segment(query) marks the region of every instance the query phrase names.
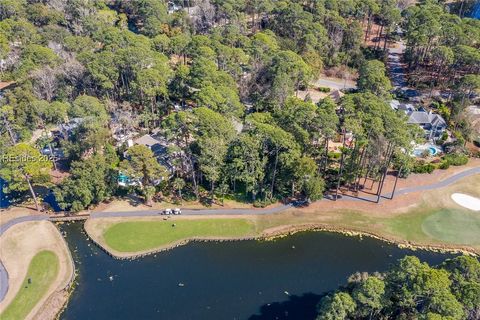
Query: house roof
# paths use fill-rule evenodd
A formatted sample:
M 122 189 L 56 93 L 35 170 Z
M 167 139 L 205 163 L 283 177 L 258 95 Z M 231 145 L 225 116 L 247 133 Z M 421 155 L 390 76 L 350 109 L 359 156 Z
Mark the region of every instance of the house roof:
M 399 110 L 407 112 L 410 111 L 414 111 L 415 109 L 415 107 L 411 104 L 404 103 L 397 100 L 391 100 L 390 103 L 390 107 L 395 110 Z
M 442 127 L 445 126 L 445 127 L 447 126 L 446 122 L 441 115 L 437 114 L 430 114 L 430 118 L 432 126 Z
M 407 113 L 408 117 L 407 123 L 412 124 L 430 124 L 433 126 L 438 126 L 436 127 L 445 126 L 446 128 L 446 122 L 441 115 L 430 112 L 424 110 L 422 111 L 411 111 Z
M 338 102 L 345 94 L 339 90 L 334 90 L 336 91 L 332 91 L 328 96 L 332 98 L 335 102 Z
M 144 145 L 148 147 L 151 147 L 161 142 L 154 138 L 149 134 L 147 134 L 133 141 L 135 142 L 135 143 L 140 145 Z
M 11 85 L 15 83 L 13 81 L 7 82 L 0 81 L 0 90 L 2 90 L 10 86 Z
M 83 118 L 77 117 L 78 118 L 74 118 L 70 119 L 67 123 L 60 124 L 60 126 L 59 126 L 62 131 L 70 131 L 78 127 L 84 120 Z
M 430 118 L 428 113 L 423 111 L 411 111 L 407 114 L 408 116 L 408 121 L 406 121 L 410 124 L 423 124 L 430 123 Z

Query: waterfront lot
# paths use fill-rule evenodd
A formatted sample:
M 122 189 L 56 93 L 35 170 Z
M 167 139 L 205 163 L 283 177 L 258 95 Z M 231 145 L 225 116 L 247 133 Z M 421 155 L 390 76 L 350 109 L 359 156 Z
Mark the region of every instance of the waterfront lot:
M 425 192 L 419 192 L 398 196 L 393 200 L 384 200 L 379 204 L 362 201 L 323 201 L 304 208 L 288 210 L 284 212 L 269 215 L 233 216 L 206 216 L 202 217 L 190 216 L 176 217 L 166 222 L 159 217 L 137 218 L 112 218 L 92 219 L 87 222 L 87 231 L 94 240 L 116 255 L 125 256 L 146 253 L 173 246 L 186 239 L 209 239 L 242 238 L 249 236 L 262 236 L 267 237 L 296 230 L 316 228 L 346 232 L 366 233 L 399 243 L 439 248 L 453 248 L 480 252 L 480 214 L 460 207 L 449 196 L 455 192 L 462 192 L 475 196 L 480 196 L 480 178 L 476 175 L 461 180 L 450 186 Z M 181 228 L 172 227 L 173 222 Z M 226 224 L 230 219 L 232 225 Z

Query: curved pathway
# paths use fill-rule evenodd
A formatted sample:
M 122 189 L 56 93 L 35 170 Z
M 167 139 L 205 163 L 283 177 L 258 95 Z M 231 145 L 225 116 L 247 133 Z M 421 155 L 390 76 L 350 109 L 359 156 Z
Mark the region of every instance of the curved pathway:
M 271 214 L 280 212 L 292 207 L 292 204 L 287 204 L 265 209 L 255 209 L 251 208 L 241 209 L 182 209 L 182 215 L 210 215 L 214 214 L 223 215 L 240 215 Z M 122 212 L 92 212 L 89 218 L 123 217 L 133 217 L 154 216 L 158 215 L 162 210 L 158 209 L 156 210 L 128 211 Z
M 287 204 L 265 209 L 198 209 L 194 210 L 190 209 L 186 209 L 182 210 L 182 215 L 210 215 L 214 214 L 223 215 L 263 215 L 276 213 L 284 211 L 292 207 L 292 204 Z M 415 186 L 399 189 L 395 193 L 395 195 L 402 195 L 415 192 L 434 190 L 448 186 L 463 178 L 478 174 L 480 174 L 480 167 L 475 167 L 453 175 L 441 181 L 428 185 Z M 92 212 L 89 218 L 125 217 L 135 217 L 156 216 L 163 210 L 156 210 L 131 211 L 117 212 Z M 375 201 L 378 196 L 364 196 L 361 198 L 355 197 L 348 195 L 341 195 L 343 196 L 337 200 L 342 201 Z M 387 193 L 382 195 L 383 198 L 387 197 L 387 198 L 391 197 L 391 193 Z M 328 196 L 323 199 L 318 201 L 327 201 L 332 199 Z
M 37 215 L 33 216 L 25 216 L 13 219 L 1 225 L 0 226 L 0 237 L 11 227 L 17 224 L 25 222 L 34 221 L 39 221 L 48 220 L 49 216 Z M 0 260 L 0 303 L 4 299 L 7 293 L 9 287 L 8 280 L 8 273 L 5 268 L 2 262 Z
M 225 215 L 260 215 L 272 214 L 284 211 L 293 207 L 289 204 L 265 209 L 198 209 L 194 210 L 190 209 L 186 209 L 182 211 L 182 215 L 210 215 L 214 214 Z M 442 188 L 450 185 L 463 178 L 475 175 L 480 173 L 480 167 L 475 167 L 453 175 L 441 181 L 428 185 L 414 186 L 397 190 L 395 195 L 402 195 L 415 192 L 432 190 Z M 157 216 L 161 210 L 145 210 L 143 211 L 111 212 L 92 212 L 89 218 L 124 217 L 134 217 Z M 36 215 L 31 216 L 25 216 L 13 219 L 4 224 L 0 225 L 0 237 L 11 227 L 19 223 L 30 221 L 36 221 L 49 220 L 50 216 Z M 0 301 L 3 300 L 8 290 L 8 274 L 0 260 Z M 337 200 L 346 201 L 360 201 L 367 200 L 372 201 L 376 199 L 376 195 L 363 198 L 358 198 L 343 195 L 344 197 Z M 383 197 L 390 197 L 391 193 L 383 195 Z M 327 201 L 330 199 L 326 198 L 318 201 Z

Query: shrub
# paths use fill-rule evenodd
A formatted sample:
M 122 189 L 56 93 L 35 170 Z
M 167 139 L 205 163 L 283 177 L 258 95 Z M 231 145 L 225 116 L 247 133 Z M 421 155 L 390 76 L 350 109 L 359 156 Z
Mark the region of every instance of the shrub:
M 412 170 L 412 172 L 417 173 L 431 173 L 434 171 L 435 167 L 433 164 L 429 163 L 417 162 L 414 166 Z
M 450 163 L 447 161 L 442 161 L 438 167 L 440 169 L 445 170 L 449 168 L 450 167 Z
M 328 87 L 318 87 L 317 90 L 324 93 L 328 93 L 332 90 Z
M 331 159 L 340 159 L 341 157 L 341 152 L 329 152 L 328 154 L 328 158 Z
M 467 164 L 468 160 L 468 156 L 464 154 L 448 154 L 443 157 L 443 158 L 444 161 L 448 162 L 449 165 L 458 166 L 459 166 Z
M 277 199 L 273 198 L 266 198 L 264 199 L 258 199 L 253 202 L 253 206 L 257 208 L 263 208 L 276 202 Z
M 444 131 L 441 137 L 436 142 L 437 145 L 443 145 L 448 138 L 448 133 L 445 131 Z

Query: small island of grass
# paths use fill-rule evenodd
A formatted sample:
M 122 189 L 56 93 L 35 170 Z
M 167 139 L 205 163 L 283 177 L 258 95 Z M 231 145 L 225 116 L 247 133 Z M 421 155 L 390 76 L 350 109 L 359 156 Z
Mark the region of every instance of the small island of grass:
M 119 252 L 135 252 L 148 251 L 170 245 L 180 241 L 195 238 L 212 238 L 217 239 L 242 238 L 256 235 L 255 226 L 251 221 L 244 219 L 211 219 L 183 220 L 177 219 L 168 221 L 140 221 L 122 222 L 114 224 L 106 229 L 103 235 L 106 245 L 112 249 Z
M 59 260 L 56 254 L 51 251 L 44 250 L 36 254 L 30 262 L 27 274 L 18 293 L 16 295 L 14 299 L 0 316 L 1 320 L 11 320 L 24 319 L 47 292 L 52 283 L 54 282 L 59 272 Z

